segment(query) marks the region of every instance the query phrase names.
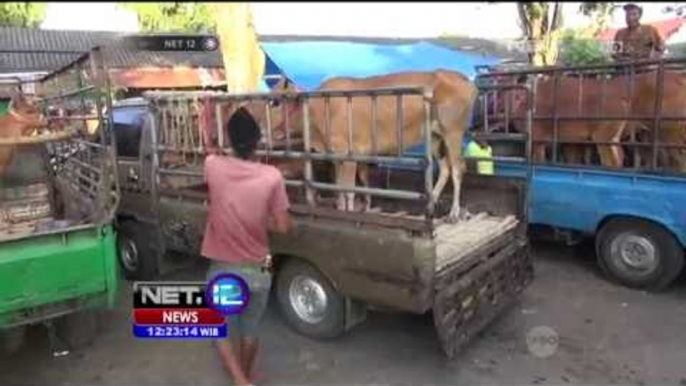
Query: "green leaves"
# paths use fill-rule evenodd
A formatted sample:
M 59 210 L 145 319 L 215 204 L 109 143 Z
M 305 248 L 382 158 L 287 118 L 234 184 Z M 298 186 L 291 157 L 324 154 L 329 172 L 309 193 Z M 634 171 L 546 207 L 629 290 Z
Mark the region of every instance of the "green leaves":
M 122 7 L 137 12 L 139 27 L 146 31 L 175 32 L 213 32 L 215 28 L 215 24 L 209 3 L 187 2 L 166 2 L 162 3 L 130 2 L 121 2 L 117 4 Z
M 45 17 L 46 9 L 46 3 L 28 2 L 0 2 L 0 26 L 8 26 L 29 27 L 33 28 L 38 27 Z
M 558 64 L 566 66 L 577 66 L 603 64 L 609 63 L 611 59 L 609 54 L 601 42 L 582 36 L 573 31 L 566 31 L 563 37 L 559 48 L 560 52 L 558 59 Z

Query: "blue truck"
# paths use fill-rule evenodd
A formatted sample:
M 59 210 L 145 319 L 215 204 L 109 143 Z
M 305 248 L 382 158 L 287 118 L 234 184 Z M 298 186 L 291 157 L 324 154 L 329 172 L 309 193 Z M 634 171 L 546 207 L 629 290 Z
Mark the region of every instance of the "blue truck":
M 528 176 L 529 188 L 527 215 L 531 228 L 552 231 L 547 233 L 572 245 L 586 237 L 594 237 L 597 262 L 604 274 L 612 280 L 628 287 L 651 290 L 664 289 L 683 272 L 686 243 L 686 206 L 682 203 L 686 196 L 686 174 L 657 165 L 657 156 L 651 153 L 649 158 L 653 158 L 650 166 L 625 163 L 625 167 L 611 168 L 594 163 L 566 163 L 560 156 L 541 162 L 525 164 L 496 159 L 496 176 Z M 494 85 L 494 79 L 498 79 L 500 84 L 521 82 L 527 78 L 534 96 L 536 91 L 536 79 L 558 76 L 577 76 L 580 85 L 585 78 L 605 79 L 643 72 L 656 75 L 656 106 L 663 106 L 664 72 L 684 66 L 686 61 L 681 59 L 666 59 L 661 61 L 566 68 L 523 69 L 501 71 L 496 68 L 482 69 L 476 83 Z M 649 135 L 655 138 L 656 128 L 668 121 L 685 122 L 686 117 L 659 107 L 648 117 L 634 118 L 634 110 L 627 112 L 628 122 L 650 122 L 645 130 L 652 130 Z M 536 111 L 531 103 L 527 111 L 532 122 L 548 119 L 577 119 L 576 124 L 596 119 L 618 119 L 599 115 L 592 117 L 587 112 L 574 117 L 555 118 L 558 107 L 553 107 L 553 118 Z M 504 156 L 525 155 L 527 147 L 521 143 L 515 145 L 505 140 L 490 140 L 495 155 Z M 498 115 L 489 101 L 478 106 L 482 124 L 473 124 L 472 131 L 483 131 L 484 115 Z M 635 138 L 621 141 L 625 152 L 634 162 L 640 148 Z M 654 142 L 653 138 L 647 143 L 654 153 L 685 144 Z M 558 131 L 548 145 L 556 146 L 576 143 L 559 139 L 559 120 L 555 125 Z M 595 148 L 594 143 L 584 142 L 588 153 Z M 500 129 L 508 132 L 508 126 Z M 584 92 L 580 86 L 578 93 Z
M 528 214 L 530 226 L 542 225 L 548 227 L 571 243 L 583 236 L 595 236 L 595 242 L 598 265 L 609 278 L 630 287 L 660 289 L 665 288 L 681 273 L 684 263 L 684 249 L 686 245 L 686 207 L 682 201 L 686 196 L 686 177 L 663 176 L 627 171 L 611 171 L 591 167 L 534 165 L 530 179 Z M 520 164 L 496 161 L 496 175 L 523 176 L 527 170 Z

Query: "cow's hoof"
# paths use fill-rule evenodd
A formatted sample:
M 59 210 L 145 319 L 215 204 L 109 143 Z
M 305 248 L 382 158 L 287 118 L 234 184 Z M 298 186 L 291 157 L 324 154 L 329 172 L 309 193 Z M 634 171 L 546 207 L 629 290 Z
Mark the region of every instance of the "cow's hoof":
M 458 213 L 452 212 L 448 215 L 446 219 L 446 223 L 452 224 L 456 224 L 456 223 L 469 220 L 472 216 L 472 215 L 468 210 L 464 209 L 460 210 L 456 212 Z
M 446 217 L 445 222 L 445 223 L 450 224 L 455 224 L 459 222 L 459 216 L 457 215 L 450 214 Z

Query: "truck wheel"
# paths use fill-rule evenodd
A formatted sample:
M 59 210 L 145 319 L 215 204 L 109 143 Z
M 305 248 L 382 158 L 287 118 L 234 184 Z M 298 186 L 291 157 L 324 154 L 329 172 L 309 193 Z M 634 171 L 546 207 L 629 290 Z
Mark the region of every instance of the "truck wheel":
M 308 263 L 296 260 L 292 260 L 287 262 L 279 272 L 277 278 L 277 296 L 282 313 L 296 331 L 308 337 L 320 339 L 333 338 L 342 334 L 345 329 L 345 298 L 337 292 L 330 283 L 318 270 Z
M 633 288 L 648 289 L 657 291 L 667 287 L 680 273 L 684 264 L 684 254 L 681 246 L 674 236 L 661 227 L 646 221 L 630 219 L 619 219 L 608 222 L 601 230 L 596 240 L 596 247 L 599 265 L 606 275 L 622 284 Z
M 7 356 L 11 355 L 15 353 L 22 347 L 24 340 L 26 329 L 24 325 L 19 327 L 15 327 L 13 328 L 0 330 L 0 354 L 3 356 Z
M 85 347 L 93 341 L 96 335 L 97 323 L 95 311 L 89 310 L 85 310 L 69 314 L 55 320 L 55 325 L 57 336 L 61 339 L 72 349 L 77 349 Z
M 152 279 L 158 274 L 158 252 L 152 247 L 149 233 L 145 228 L 144 224 L 131 220 L 121 222 L 118 228 L 117 246 L 119 261 L 124 273 L 125 277 L 130 280 L 147 280 Z

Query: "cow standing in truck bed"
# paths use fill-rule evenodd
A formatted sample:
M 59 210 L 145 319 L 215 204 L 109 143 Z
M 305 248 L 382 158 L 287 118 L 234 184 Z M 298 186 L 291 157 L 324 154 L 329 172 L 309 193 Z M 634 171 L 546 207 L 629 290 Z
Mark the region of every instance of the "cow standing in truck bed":
M 441 70 L 433 72 L 411 72 L 364 78 L 333 78 L 321 84 L 319 91 L 366 89 L 397 87 L 423 87 L 433 92 L 433 121 L 431 125 L 432 134 L 440 140 L 434 142 L 433 156 L 440 156 L 440 175 L 432 193 L 434 200 L 438 200 L 449 178 L 453 181 L 453 203 L 447 221 L 457 221 L 460 217 L 460 189 L 463 167 L 461 158 L 463 136 L 468 127 L 471 110 L 478 90 L 464 75 L 455 72 Z M 373 150 L 371 97 L 352 97 L 352 142 L 349 146 L 348 125 L 348 110 L 346 98 L 331 98 L 329 108 L 329 125 L 327 131 L 325 102 L 323 98 L 310 99 L 311 147 L 318 152 L 333 152 L 338 154 L 377 155 L 395 155 L 399 146 L 404 150 L 411 146 L 424 141 L 422 130 L 425 120 L 423 96 L 409 96 L 403 96 L 402 115 L 402 144 L 398 143 L 396 124 L 397 115 L 396 100 L 394 96 L 377 96 L 377 112 L 376 149 Z M 335 169 L 336 183 L 342 186 L 354 187 L 359 164 L 353 161 L 344 161 L 336 164 Z M 284 108 L 288 111 L 291 134 L 295 137 L 302 136 L 303 120 L 301 101 L 288 103 Z M 277 109 L 272 119 L 276 137 L 284 137 L 285 121 L 282 113 L 283 109 Z M 338 209 L 343 210 L 352 210 L 354 202 L 354 193 L 339 194 Z M 368 182 L 366 166 L 362 166 L 360 178 L 364 184 Z M 284 91 L 277 86 L 274 91 L 279 92 Z M 444 152 L 440 152 L 442 143 Z
M 578 117 L 571 120 L 560 120 L 558 127 L 558 142 L 587 140 L 599 142 L 616 142 L 618 145 L 597 145 L 602 166 L 623 167 L 623 150 L 619 145 L 632 131 L 652 133 L 653 119 L 644 121 L 628 120 L 585 120 L 580 118 L 609 116 L 620 117 L 655 117 L 655 99 L 658 93 L 656 73 L 652 71 L 633 75 L 617 75 L 606 80 L 585 77 L 581 86 L 577 77 L 564 76 L 560 77 L 557 94 L 557 116 Z M 543 77 L 538 83 L 536 94 L 535 117 L 548 119 L 535 119 L 532 125 L 533 141 L 553 140 L 554 129 L 552 117 L 554 110 L 554 77 Z M 686 76 L 680 73 L 665 71 L 663 99 L 661 112 L 663 116 L 686 117 Z M 686 144 L 686 128 L 683 121 L 671 120 L 662 120 L 658 138 L 660 142 L 668 144 Z M 675 171 L 686 172 L 686 158 L 682 149 L 669 148 L 662 151 L 667 157 L 666 165 Z M 566 163 L 581 163 L 581 145 L 562 144 L 562 149 Z M 524 99 L 520 95 L 515 100 L 515 118 L 512 123 L 518 131 L 524 131 Z M 545 149 L 549 144 L 539 143 L 534 145 L 534 157 L 537 162 L 545 161 Z M 652 149 L 643 147 L 634 150 L 644 159 L 650 160 Z
M 535 94 L 534 119 L 532 123 L 533 153 L 535 162 L 544 162 L 546 158 L 546 149 L 550 144 L 542 141 L 552 141 L 555 134 L 554 120 L 551 118 L 556 114 L 560 117 L 600 117 L 604 116 L 623 117 L 628 114 L 630 101 L 629 89 L 624 78 L 607 79 L 604 85 L 602 80 L 583 78 L 581 87 L 579 78 L 570 76 L 560 76 L 556 87 L 554 77 L 539 77 Z M 620 140 L 627 122 L 623 120 L 565 119 L 559 119 L 556 138 L 559 142 L 574 141 L 614 142 L 618 145 L 600 144 L 596 146 L 603 166 L 621 167 L 623 163 L 623 153 L 620 146 Z M 521 96 L 515 99 L 513 126 L 520 132 L 525 132 L 525 99 Z M 582 163 L 578 145 L 561 145 L 566 161 L 572 163 Z
M 17 95 L 12 98 L 9 108 L 6 114 L 0 118 L 0 139 L 11 139 L 29 135 L 37 129 L 47 126 L 46 121 L 36 104 L 32 101 L 21 95 Z M 15 151 L 16 145 L 4 145 L 0 144 L 0 182 L 12 162 Z

